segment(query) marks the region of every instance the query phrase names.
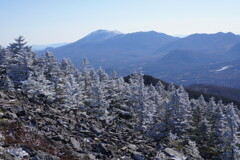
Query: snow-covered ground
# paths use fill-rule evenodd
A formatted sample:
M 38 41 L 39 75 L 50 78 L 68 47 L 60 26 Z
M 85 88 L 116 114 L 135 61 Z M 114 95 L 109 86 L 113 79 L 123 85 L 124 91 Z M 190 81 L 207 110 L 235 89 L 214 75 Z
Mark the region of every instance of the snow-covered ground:
M 217 72 L 225 70 L 230 68 L 234 66 L 230 65 L 226 65 L 228 66 L 225 66 L 215 71 L 217 71 Z

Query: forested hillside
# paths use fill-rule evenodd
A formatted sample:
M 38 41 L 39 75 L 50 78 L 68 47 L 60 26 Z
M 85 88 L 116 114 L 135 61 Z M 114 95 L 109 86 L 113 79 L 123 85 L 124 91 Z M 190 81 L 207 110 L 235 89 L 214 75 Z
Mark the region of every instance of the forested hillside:
M 188 87 L 188 89 L 195 90 L 193 91 L 198 91 L 203 93 L 207 93 L 209 94 L 223 96 L 232 100 L 234 100 L 240 102 L 240 89 L 227 87 L 211 85 L 203 84 L 199 84 L 197 85 L 193 85 Z
M 239 116 L 237 106 L 231 104 L 223 104 L 221 100 L 216 102 L 213 97 L 207 101 L 201 96 L 196 99 L 190 99 L 188 94 L 182 86 L 177 88 L 173 85 L 169 85 L 167 90 L 160 81 L 155 85 L 144 85 L 143 74 L 139 73 L 132 74 L 128 83 L 114 72 L 109 76 L 101 67 L 97 70 L 90 66 L 87 59 L 84 60 L 80 69 L 75 68 L 69 59 L 64 59 L 59 63 L 51 53 L 47 52 L 41 57 L 37 57 L 30 47 L 26 46 L 23 37 L 19 37 L 15 42 L 11 44 L 6 48 L 0 47 L 0 86 L 3 91 L 7 93 L 16 93 L 25 95 L 31 100 L 38 104 L 50 106 L 49 111 L 52 107 L 61 108 L 66 111 L 71 111 L 78 123 L 85 123 L 88 116 L 94 119 L 94 123 L 99 128 L 106 126 L 111 128 L 111 124 L 115 129 L 103 130 L 117 137 L 114 141 L 116 146 L 119 139 L 125 143 L 132 134 L 136 134 L 136 141 L 130 141 L 135 144 L 130 147 L 135 152 L 128 153 L 127 148 L 123 148 L 121 153 L 107 146 L 112 146 L 108 138 L 101 137 L 99 132 L 99 137 L 100 141 L 97 149 L 92 149 L 93 145 L 89 148 L 84 148 L 84 145 L 75 148 L 77 153 L 82 153 L 83 149 L 86 153 L 90 153 L 101 159 L 109 159 L 114 158 L 127 159 L 131 158 L 136 160 L 143 159 L 156 159 L 163 160 L 173 156 L 176 159 L 187 159 L 198 160 L 205 159 L 236 160 L 240 159 L 239 142 Z M 82 140 L 80 132 L 83 128 L 79 128 L 75 127 L 71 133 L 75 133 L 77 139 Z M 153 142 L 155 146 L 149 145 L 141 150 L 141 146 Z M 88 143 L 92 144 L 93 139 L 87 139 Z M 83 113 L 76 116 L 74 112 L 78 112 Z M 131 134 L 123 135 L 125 131 Z M 68 120 L 67 125 L 72 120 Z M 88 130 L 88 132 L 97 132 Z M 121 137 L 117 135 L 121 133 Z M 89 121 L 87 125 L 91 124 Z
M 210 85 L 194 85 L 193 87 L 191 86 L 183 89 L 188 93 L 190 99 L 196 99 L 200 97 L 201 96 L 203 96 L 206 101 L 209 102 L 210 99 L 214 97 L 215 101 L 221 101 L 225 104 L 232 103 L 240 107 L 240 99 L 238 98 L 240 93 L 240 90 L 236 89 L 229 88 L 225 87 L 214 86 Z M 144 84 L 148 86 L 151 85 L 156 86 L 159 82 L 163 84 L 165 90 L 166 89 L 167 90 L 171 84 L 154 77 L 147 75 L 143 75 L 144 83 Z M 130 83 L 129 78 L 130 80 L 131 75 L 124 77 L 124 80 L 129 83 Z M 205 86 L 209 88 L 214 88 L 212 91 L 204 88 L 203 86 Z M 199 86 L 199 88 L 194 88 L 194 86 Z M 174 85 L 177 88 L 180 86 Z M 216 91 L 214 91 L 215 88 Z M 218 87 L 218 91 L 217 89 Z

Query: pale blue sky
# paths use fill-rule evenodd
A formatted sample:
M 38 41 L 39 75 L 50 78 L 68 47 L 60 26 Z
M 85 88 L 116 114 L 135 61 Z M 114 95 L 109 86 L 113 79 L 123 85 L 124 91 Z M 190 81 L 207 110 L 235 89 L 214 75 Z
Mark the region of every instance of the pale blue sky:
M 215 33 L 220 31 L 225 32 L 232 32 L 238 34 L 240 33 L 240 0 L 0 0 L 0 45 L 6 46 L 8 43 L 12 42 L 13 38 L 23 35 L 30 44 L 45 44 L 67 42 L 72 42 L 81 38 L 89 33 L 98 29 L 118 30 L 124 33 L 153 30 L 172 35 L 186 35 L 194 33 Z

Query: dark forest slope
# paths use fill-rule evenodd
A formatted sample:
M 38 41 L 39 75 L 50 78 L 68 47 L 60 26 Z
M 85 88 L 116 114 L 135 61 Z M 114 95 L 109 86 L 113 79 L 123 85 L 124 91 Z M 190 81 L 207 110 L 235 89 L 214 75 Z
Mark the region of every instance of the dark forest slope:
M 200 97 L 202 94 L 206 101 L 207 101 L 211 98 L 214 97 L 216 101 L 222 100 L 225 104 L 233 102 L 235 104 L 239 106 L 240 106 L 240 90 L 227 87 L 218 86 L 206 85 L 195 85 L 191 86 L 184 89 L 188 92 L 190 98 L 196 99 Z M 166 90 L 170 84 L 157 78 L 148 75 L 144 75 L 144 81 L 145 85 L 151 85 L 151 84 L 155 86 L 160 80 L 165 87 Z M 128 82 L 130 76 L 128 76 L 123 79 Z M 177 85 L 174 86 L 178 87 Z

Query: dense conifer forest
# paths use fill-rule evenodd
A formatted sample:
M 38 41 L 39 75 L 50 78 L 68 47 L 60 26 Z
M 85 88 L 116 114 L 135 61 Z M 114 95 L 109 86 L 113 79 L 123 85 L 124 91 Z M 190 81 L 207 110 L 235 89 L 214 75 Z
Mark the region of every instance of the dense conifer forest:
M 108 74 L 101 68 L 95 70 L 89 63 L 87 59 L 79 63 L 79 69 L 73 66 L 70 60 L 64 59 L 59 63 L 50 52 L 46 52 L 42 57 L 38 57 L 26 44 L 24 38 L 20 36 L 6 48 L 0 47 L 0 88 L 6 92 L 14 92 L 24 94 L 29 98 L 40 104 L 53 104 L 69 110 L 75 109 L 88 115 L 94 115 L 97 121 L 108 123 L 106 124 L 117 123 L 118 119 L 122 118 L 126 119 L 125 125 L 129 126 L 136 132 L 158 143 L 156 147 L 157 152 L 155 159 L 164 159 L 165 155 L 161 148 L 168 147 L 178 151 L 186 155 L 191 152 L 199 155 L 199 159 L 207 159 L 236 160 L 240 159 L 239 128 L 239 111 L 236 106 L 231 103 L 223 105 L 222 101 L 217 101 L 213 98 L 206 101 L 202 95 L 197 99 L 191 99 L 188 94 L 182 86 L 178 87 L 171 85 L 166 89 L 160 81 L 155 85 L 144 85 L 143 73 L 132 73 L 127 84 L 123 77 L 119 76 L 114 72 Z

